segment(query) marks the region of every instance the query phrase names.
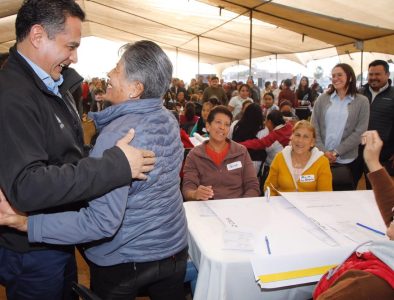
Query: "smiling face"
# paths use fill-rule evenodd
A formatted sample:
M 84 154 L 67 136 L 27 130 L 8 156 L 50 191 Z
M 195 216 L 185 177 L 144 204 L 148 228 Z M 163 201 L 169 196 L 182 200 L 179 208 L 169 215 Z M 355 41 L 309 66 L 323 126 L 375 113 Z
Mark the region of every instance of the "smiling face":
M 267 94 L 265 94 L 263 99 L 264 101 L 264 105 L 265 103 L 266 108 L 269 108 L 273 106 L 274 102 L 274 100 L 271 95 Z
M 390 74 L 386 72 L 383 66 L 381 65 L 376 65 L 378 66 L 373 66 L 369 67 L 368 72 L 368 83 L 371 88 L 375 91 L 379 91 L 379 89 L 383 87 L 387 84 L 389 77 Z
M 348 79 L 346 74 L 344 70 L 340 67 L 335 67 L 332 71 L 332 83 L 336 91 L 346 91 L 348 87 Z
M 55 80 L 59 80 L 63 66 L 67 66 L 72 63 L 76 63 L 78 60 L 77 53 L 77 49 L 80 43 L 81 35 L 81 21 L 79 18 L 70 16 L 66 18 L 64 30 L 62 32 L 58 33 L 51 39 L 49 38 L 47 33 L 41 25 L 34 25 L 31 30 L 31 39 L 35 39 L 33 42 L 38 51 L 37 64 Z
M 182 92 L 178 92 L 177 97 L 177 101 L 182 103 L 185 102 L 185 97 L 184 92 L 180 91 Z
M 212 141 L 219 144 L 221 143 L 225 143 L 226 142 L 226 138 L 229 132 L 231 123 L 231 119 L 226 115 L 222 113 L 216 113 L 216 114 L 212 122 L 206 124 L 206 128 L 209 133 L 210 142 L 211 141 Z
M 216 88 L 219 86 L 219 80 L 217 79 L 213 79 L 210 81 L 211 87 Z
M 300 82 L 301 86 L 303 87 L 307 87 L 308 85 L 308 80 L 307 79 L 303 77 Z
M 106 91 L 106 96 L 107 100 L 114 104 L 120 103 L 133 98 L 132 95 L 135 87 L 134 84 L 129 82 L 126 78 L 125 68 L 122 58 L 117 64 L 115 68 L 111 70 L 108 74 L 109 79 Z
M 250 95 L 249 94 L 249 88 L 246 86 L 242 86 L 242 87 L 239 92 L 239 96 L 243 99 L 247 99 Z
M 310 151 L 310 150 L 315 144 L 315 139 L 313 135 L 313 131 L 309 128 L 305 127 L 300 127 L 295 129 L 291 137 L 291 141 L 292 149 L 294 153 L 302 155 Z

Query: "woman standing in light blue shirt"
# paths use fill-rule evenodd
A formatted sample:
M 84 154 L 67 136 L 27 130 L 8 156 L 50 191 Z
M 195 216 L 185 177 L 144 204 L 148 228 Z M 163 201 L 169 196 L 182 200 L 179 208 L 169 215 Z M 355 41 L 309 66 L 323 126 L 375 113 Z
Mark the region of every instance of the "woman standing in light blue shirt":
M 313 109 L 312 122 L 316 130 L 316 146 L 323 152 L 330 162 L 333 175 L 333 190 L 351 190 L 356 189 L 357 183 L 355 179 L 356 167 L 354 163 L 358 155 L 358 147 L 360 143 L 361 134 L 367 129 L 369 118 L 369 103 L 366 97 L 357 93 L 356 78 L 352 67 L 347 64 L 342 63 L 336 65 L 332 70 L 332 87 L 318 98 Z

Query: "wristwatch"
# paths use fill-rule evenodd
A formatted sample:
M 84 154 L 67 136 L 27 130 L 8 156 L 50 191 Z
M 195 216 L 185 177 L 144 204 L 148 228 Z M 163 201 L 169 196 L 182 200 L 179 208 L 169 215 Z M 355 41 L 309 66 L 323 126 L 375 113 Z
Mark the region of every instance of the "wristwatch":
M 334 150 L 332 152 L 332 153 L 335 158 L 336 158 L 340 155 Z

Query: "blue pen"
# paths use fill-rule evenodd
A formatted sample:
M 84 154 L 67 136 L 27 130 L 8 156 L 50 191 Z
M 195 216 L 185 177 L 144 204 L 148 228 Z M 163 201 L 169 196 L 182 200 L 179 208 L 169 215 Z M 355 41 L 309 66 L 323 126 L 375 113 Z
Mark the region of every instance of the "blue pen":
M 369 230 L 378 234 L 385 236 L 385 233 L 370 227 L 357 222 L 356 225 L 360 226 L 361 227 Z
M 271 255 L 271 253 L 270 244 L 267 236 L 265 236 L 265 241 L 267 249 L 268 254 Z

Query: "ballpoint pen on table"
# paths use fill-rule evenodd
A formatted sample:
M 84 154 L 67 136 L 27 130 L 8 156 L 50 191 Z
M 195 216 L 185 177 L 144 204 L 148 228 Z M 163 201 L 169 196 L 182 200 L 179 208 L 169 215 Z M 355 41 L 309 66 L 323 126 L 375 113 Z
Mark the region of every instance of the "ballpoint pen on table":
M 269 202 L 270 198 L 270 189 L 271 188 L 267 187 L 265 193 L 265 197 L 267 202 Z
M 378 230 L 370 227 L 366 225 L 362 224 L 358 222 L 355 224 L 361 227 L 376 233 L 380 235 L 386 236 L 385 235 L 385 233 Z
M 267 236 L 265 236 L 265 241 L 267 249 L 268 254 L 271 255 L 271 252 L 269 240 Z

